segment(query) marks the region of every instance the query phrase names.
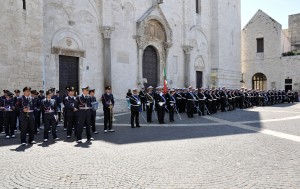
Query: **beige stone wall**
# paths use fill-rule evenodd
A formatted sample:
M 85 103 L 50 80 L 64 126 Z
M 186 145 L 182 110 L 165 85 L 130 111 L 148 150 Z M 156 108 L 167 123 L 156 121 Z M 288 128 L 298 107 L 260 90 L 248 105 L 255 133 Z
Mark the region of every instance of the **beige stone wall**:
M 64 54 L 79 57 L 80 69 L 80 87 L 88 85 L 98 91 L 98 98 L 103 91 L 107 66 L 104 53 L 105 43 L 105 38 L 111 41 L 111 71 L 112 83 L 116 98 L 123 99 L 128 88 L 140 87 L 142 71 L 140 58 L 147 45 L 152 45 L 158 50 L 159 58 L 159 84 L 163 84 L 162 75 L 163 68 L 167 67 L 167 79 L 173 82 L 173 87 L 184 87 L 185 50 L 189 49 L 190 61 L 187 72 L 189 76 L 190 85 L 196 86 L 196 71 L 203 71 L 203 87 L 211 86 L 212 69 L 218 69 L 217 85 L 236 87 L 240 76 L 240 39 L 240 0 L 229 1 L 213 0 L 201 0 L 201 14 L 196 14 L 195 1 L 185 0 L 178 0 L 166 1 L 158 7 L 155 0 L 35 0 L 27 1 L 27 11 L 22 11 L 22 1 L 8 0 L 0 2 L 1 23 L 0 34 L 0 49 L 1 73 L 0 89 L 7 88 L 11 90 L 29 85 L 36 89 L 42 89 L 44 80 L 45 88 L 54 87 L 59 89 L 59 55 Z M 150 19 L 156 20 L 162 27 L 161 31 L 165 31 L 165 39 L 156 39 L 145 33 L 141 36 L 143 40 L 137 37 L 146 28 L 139 28 L 137 23 L 141 22 L 146 26 Z
M 22 90 L 24 86 L 28 85 L 35 89 L 41 89 L 43 85 L 42 81 L 41 60 L 43 59 L 42 50 L 43 22 L 42 16 L 43 14 L 43 6 L 42 1 L 36 0 L 27 1 L 27 10 L 23 10 L 22 1 L 7 0 L 0 2 L 0 16 L 1 14 L 0 23 L 1 24 L 0 31 L 0 63 L 1 67 L 0 72 L 0 90 L 7 89 L 11 91 L 18 89 Z
M 299 56 L 282 57 L 282 52 L 286 52 L 290 50 L 291 45 L 289 40 L 285 33 L 287 33 L 286 31 L 282 31 L 281 25 L 269 16 L 262 11 L 260 9 L 249 22 L 242 31 L 242 71 L 245 77 L 244 78 L 245 82 L 244 86 L 248 88 L 252 88 L 252 80 L 253 76 L 257 73 L 263 73 L 267 78 L 265 89 L 268 90 L 273 88 L 280 89 L 285 89 L 285 79 L 289 78 L 293 80 L 293 89 L 299 90 L 299 85 L 300 80 L 299 75 L 300 66 Z M 263 37 L 264 39 L 264 53 L 257 53 L 257 48 L 256 39 Z

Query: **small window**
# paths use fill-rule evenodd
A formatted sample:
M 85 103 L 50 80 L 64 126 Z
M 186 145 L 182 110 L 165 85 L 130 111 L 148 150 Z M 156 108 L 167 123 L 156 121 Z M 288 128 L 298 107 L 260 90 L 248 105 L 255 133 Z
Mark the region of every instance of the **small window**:
M 23 10 L 26 10 L 26 0 L 23 0 Z
M 264 52 L 264 38 L 257 38 L 257 53 L 259 53 Z
M 197 14 L 201 14 L 201 0 L 196 0 L 196 12 Z
M 285 79 L 285 84 L 292 84 L 292 82 L 293 84 L 292 79 Z

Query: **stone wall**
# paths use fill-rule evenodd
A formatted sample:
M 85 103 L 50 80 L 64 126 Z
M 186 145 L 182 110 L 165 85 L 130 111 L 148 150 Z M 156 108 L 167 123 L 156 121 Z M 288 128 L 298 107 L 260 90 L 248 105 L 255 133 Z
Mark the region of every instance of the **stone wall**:
M 263 11 L 259 10 L 249 22 L 242 31 L 242 71 L 245 77 L 244 78 L 245 82 L 244 86 L 248 88 L 252 88 L 252 80 L 253 76 L 257 73 L 262 73 L 266 76 L 267 80 L 265 90 L 274 88 L 281 89 L 285 89 L 285 79 L 293 79 L 293 89 L 299 90 L 299 85 L 300 79 L 298 73 L 300 69 L 300 65 L 299 56 L 287 57 L 282 57 L 282 53 L 290 50 L 291 45 L 289 40 L 285 33 L 282 29 L 281 25 L 265 13 Z M 257 45 L 256 38 L 264 38 L 264 52 L 257 53 Z
M 11 91 L 19 88 L 22 92 L 23 87 L 28 85 L 35 89 L 39 89 L 43 87 L 41 67 L 43 67 L 41 63 L 43 58 L 42 49 L 43 23 L 43 6 L 42 1 L 36 0 L 27 1 L 26 10 L 23 10 L 22 1 L 8 0 L 0 2 L 0 12 L 1 16 L 0 23 L 1 24 L 0 31 L 0 62 L 1 66 L 0 73 L 1 77 L 0 82 L 0 90 L 7 89 Z
M 196 71 L 203 71 L 203 87 L 212 86 L 211 82 L 212 70 L 216 73 L 216 86 L 223 86 L 236 87 L 240 78 L 240 0 L 229 1 L 217 0 L 202 0 L 200 13 L 196 14 L 195 1 L 185 0 L 178 0 L 166 1 L 158 6 L 155 0 L 46 0 L 42 1 L 36 0 L 27 1 L 27 11 L 22 10 L 22 1 L 8 0 L 0 3 L 1 22 L 0 35 L 1 39 L 0 46 L 1 75 L 0 88 L 7 88 L 11 90 L 29 85 L 36 89 L 55 87 L 59 89 L 59 56 L 63 55 L 79 57 L 79 79 L 80 87 L 88 85 L 97 90 L 97 98 L 104 90 L 104 85 L 111 84 L 116 98 L 123 99 L 127 89 L 142 86 L 142 60 L 143 50 L 149 45 L 154 46 L 157 51 L 159 62 L 159 84 L 163 85 L 163 68 L 167 68 L 167 79 L 172 82 L 171 87 L 187 87 L 186 85 L 196 86 Z M 157 23 L 156 26 L 150 27 L 151 23 Z

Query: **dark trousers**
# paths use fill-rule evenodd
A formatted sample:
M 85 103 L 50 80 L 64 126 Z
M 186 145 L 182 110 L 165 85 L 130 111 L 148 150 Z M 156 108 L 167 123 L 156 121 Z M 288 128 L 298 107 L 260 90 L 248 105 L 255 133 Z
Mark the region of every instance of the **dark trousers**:
M 41 116 L 40 115 L 39 111 L 35 110 L 34 113 L 35 122 L 34 126 L 35 130 L 35 134 L 37 134 L 38 130 L 37 129 L 39 128 L 40 122 L 40 117 L 37 116 Z
M 17 130 L 17 124 L 20 119 L 20 113 L 21 112 L 17 111 L 15 113 L 16 117 L 15 115 L 15 130 Z M 18 126 L 19 128 L 20 131 L 20 121 Z
M 50 129 L 50 125 L 52 125 L 52 133 L 53 139 L 56 139 L 57 138 L 56 129 L 56 121 L 54 115 L 54 113 L 45 113 L 44 116 L 44 139 L 48 139 L 49 138 L 48 136 L 48 132 Z
M 134 127 L 134 122 L 135 122 L 137 127 L 141 126 L 139 124 L 139 111 L 137 111 L 131 110 L 131 127 Z
M 112 117 L 111 112 L 109 108 L 105 108 L 104 111 L 104 130 L 109 130 L 107 129 L 111 130 L 112 128 Z
M 69 115 L 63 120 L 67 122 L 68 122 L 67 129 L 67 136 L 71 136 L 72 135 L 72 131 L 74 127 L 74 131 L 75 135 L 76 136 L 78 121 L 77 117 L 74 113 Z
M 91 113 L 91 120 L 92 132 L 96 132 L 96 111 L 92 110 Z
M 65 129 L 68 128 L 68 118 L 67 111 L 66 108 L 63 114 L 64 118 L 64 127 Z
M 199 102 L 199 108 L 202 114 L 201 113 L 202 116 L 205 115 L 205 101 L 203 100 Z
M 15 127 L 16 123 L 15 121 L 16 119 L 16 115 L 14 111 L 8 111 L 3 113 L 4 122 L 5 132 L 6 136 L 10 136 L 14 135 L 14 131 L 16 126 Z
M 150 106 L 147 105 L 146 107 L 147 115 L 147 122 L 152 122 L 152 118 L 153 108 L 153 104 L 150 104 Z
M 188 101 L 187 104 L 187 113 L 188 117 L 193 117 L 194 111 L 194 102 L 192 101 Z
M 82 140 L 82 134 L 84 126 L 86 126 L 86 131 L 87 139 L 89 140 L 91 137 L 91 131 L 90 127 L 91 123 L 91 111 L 93 110 L 79 110 L 78 115 L 78 125 L 76 134 L 77 140 Z
M 0 113 L 0 132 L 3 132 L 4 120 L 3 116 L 3 112 L 1 110 Z
M 169 109 L 169 118 L 170 122 L 174 121 L 174 115 L 175 109 L 174 111 L 174 106 L 170 106 Z
M 29 134 L 29 138 L 28 143 L 30 143 L 34 140 L 35 128 L 35 120 L 33 112 L 29 113 L 24 113 L 23 111 L 20 115 L 20 119 L 21 133 L 21 143 L 26 143 L 26 137 L 27 131 Z
M 157 108 L 157 112 L 158 118 L 160 124 L 164 123 L 165 108 L 164 104 L 163 106 L 159 106 L 158 104 Z
M 145 100 L 141 100 L 141 104 L 143 112 L 144 111 L 146 111 L 146 101 Z

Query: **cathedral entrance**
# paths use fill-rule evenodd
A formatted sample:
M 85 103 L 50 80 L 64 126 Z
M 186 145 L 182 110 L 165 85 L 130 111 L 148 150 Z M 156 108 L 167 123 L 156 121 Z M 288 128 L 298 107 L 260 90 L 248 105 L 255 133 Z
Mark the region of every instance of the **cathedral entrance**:
M 61 95 L 66 94 L 66 87 L 75 87 L 77 93 L 78 95 L 79 89 L 79 59 L 78 57 L 64 56 L 60 55 L 59 58 L 59 90 Z
M 156 87 L 158 83 L 158 68 L 158 57 L 156 51 L 153 46 L 149 46 L 144 50 L 143 57 L 143 62 L 142 66 L 143 74 L 143 78 L 145 78 L 147 79 L 147 83 L 144 84 L 146 85 L 145 87 L 151 86 Z

